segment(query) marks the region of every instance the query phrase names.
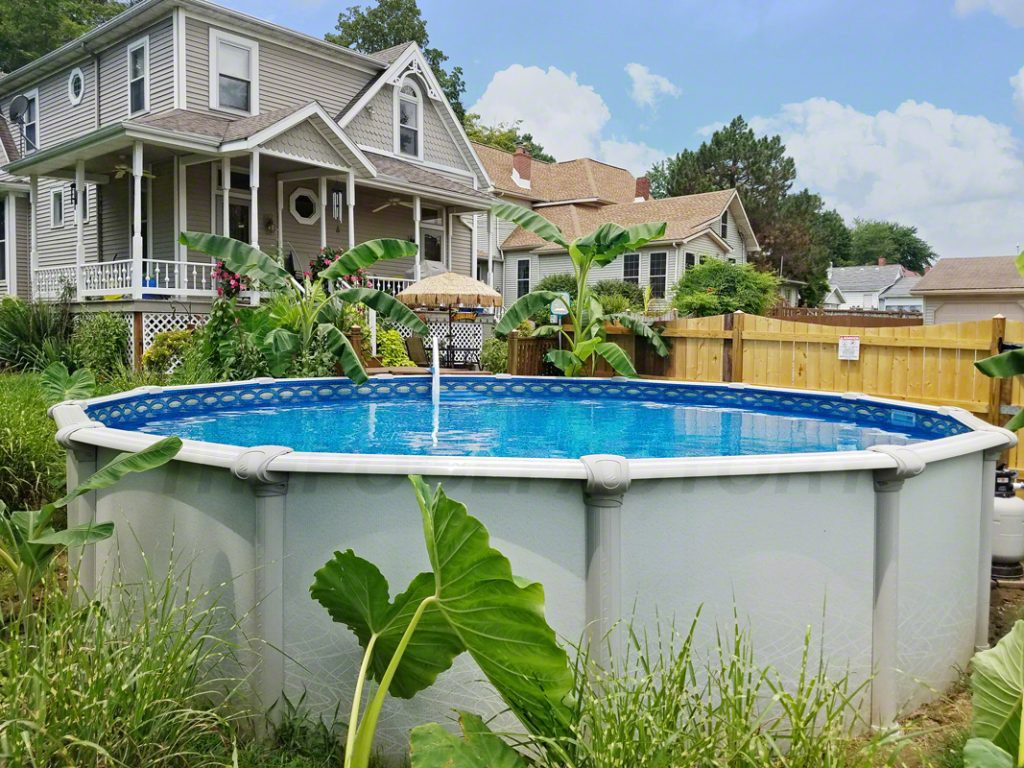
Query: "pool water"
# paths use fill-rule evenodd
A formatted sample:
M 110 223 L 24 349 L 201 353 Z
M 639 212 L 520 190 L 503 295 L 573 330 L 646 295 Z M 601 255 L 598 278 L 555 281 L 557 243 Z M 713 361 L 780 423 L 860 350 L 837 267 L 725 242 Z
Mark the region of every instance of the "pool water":
M 648 387 L 633 388 L 631 397 L 621 396 L 621 384 L 613 396 L 593 396 L 594 388 L 588 384 L 582 396 L 557 387 L 505 393 L 462 391 L 443 395 L 439 412 L 437 442 L 433 442 L 433 411 L 428 390 L 421 387 L 382 394 L 381 387 L 344 397 L 316 396 L 304 403 L 279 402 L 263 406 L 259 400 L 241 408 L 234 397 L 234 407 L 202 406 L 167 416 L 150 409 L 114 426 L 202 441 L 243 446 L 270 444 L 288 446 L 298 451 L 380 454 L 570 458 L 597 453 L 610 453 L 632 458 L 696 457 L 861 450 L 876 444 L 907 444 L 946 435 L 929 432 L 940 421 L 947 433 L 956 433 L 960 425 L 947 417 L 908 408 L 851 408 L 840 399 L 811 396 L 765 403 L 763 396 L 756 406 L 716 405 L 715 389 L 691 389 L 682 403 L 678 393 L 657 382 Z M 927 430 L 920 421 L 930 419 Z

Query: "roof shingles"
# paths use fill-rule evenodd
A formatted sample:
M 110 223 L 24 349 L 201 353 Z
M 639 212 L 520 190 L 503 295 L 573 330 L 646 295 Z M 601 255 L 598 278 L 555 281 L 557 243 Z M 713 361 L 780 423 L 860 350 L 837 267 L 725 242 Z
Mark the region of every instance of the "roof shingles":
M 830 272 L 828 280 L 830 285 L 839 288 L 844 294 L 865 292 L 870 293 L 883 291 L 897 282 L 904 274 L 903 266 L 896 265 L 871 265 L 833 268 Z
M 923 295 L 940 292 L 955 293 L 1024 293 L 1024 278 L 1016 269 L 1016 256 L 998 256 L 992 257 L 942 258 L 925 274 L 912 290 L 912 295 Z

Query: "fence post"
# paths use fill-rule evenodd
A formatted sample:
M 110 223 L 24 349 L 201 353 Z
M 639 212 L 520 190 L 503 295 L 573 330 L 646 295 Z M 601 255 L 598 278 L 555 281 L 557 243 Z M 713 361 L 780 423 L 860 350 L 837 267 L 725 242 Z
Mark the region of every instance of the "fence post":
M 731 352 L 732 358 L 731 377 L 728 381 L 737 382 L 743 382 L 743 332 L 745 324 L 745 313 L 742 311 L 736 311 L 732 317 L 732 345 Z
M 519 375 L 519 354 L 518 331 L 511 331 L 508 337 L 508 349 L 507 372 L 511 375 Z
M 989 378 L 989 402 L 987 420 L 994 425 L 998 425 L 1002 422 L 1001 415 L 1003 380 L 998 378 Z M 1005 333 L 1006 319 L 1004 315 L 998 314 L 991 319 L 990 342 L 988 352 L 990 356 L 999 354 Z

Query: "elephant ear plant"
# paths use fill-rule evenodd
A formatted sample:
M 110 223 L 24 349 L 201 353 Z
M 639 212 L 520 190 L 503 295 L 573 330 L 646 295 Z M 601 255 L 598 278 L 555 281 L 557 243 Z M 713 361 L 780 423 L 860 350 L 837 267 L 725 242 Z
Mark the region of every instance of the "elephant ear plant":
M 426 549 L 432 570 L 418 574 L 404 591 L 391 600 L 387 581 L 376 566 L 348 551 L 340 552 L 316 573 L 311 592 L 337 622 L 347 625 L 357 637 L 364 653 L 355 686 L 345 752 L 345 768 L 364 768 L 369 764 L 377 722 L 388 693 L 406 699 L 429 686 L 463 651 L 468 652 L 514 714 L 530 732 L 552 739 L 569 736 L 572 719 L 568 701 L 573 680 L 567 657 L 544 618 L 544 593 L 540 583 L 523 583 L 514 577 L 508 559 L 490 546 L 487 529 L 458 502 L 448 498 L 440 487 L 433 491 L 419 476 L 410 479 L 420 508 Z M 515 753 L 473 716 L 463 713 L 464 743 L 440 733 L 437 726 L 422 726 L 413 732 L 413 767 L 450 766 L 443 756 L 468 756 L 459 765 L 519 766 Z M 364 709 L 361 702 L 368 677 L 378 681 L 378 688 Z
M 602 225 L 592 233 L 569 242 L 559 228 L 539 214 L 514 204 L 498 204 L 492 208 L 493 213 L 567 250 L 572 263 L 576 282 L 576 299 L 570 302 L 568 317 L 571 333 L 560 325 L 542 325 L 533 330 L 533 336 L 560 337 L 565 343 L 565 348 L 550 350 L 545 357 L 567 376 L 575 376 L 588 368 L 593 373 L 597 357 L 603 358 L 619 375 L 636 377 L 635 367 L 623 349 L 607 339 L 606 324 L 617 324 L 625 327 L 652 345 L 660 356 L 667 356 L 668 350 L 660 335 L 651 326 L 624 312 L 605 314 L 600 302 L 590 289 L 589 278 L 592 268 L 609 266 L 622 254 L 634 251 L 652 241 L 662 238 L 667 230 L 664 222 L 638 225 L 626 228 L 610 223 Z M 519 298 L 507 311 L 495 329 L 495 334 L 503 338 L 532 316 L 542 312 L 555 301 L 563 301 L 564 297 L 552 291 L 533 291 Z
M 344 374 L 358 384 L 368 379 L 359 356 L 339 326 L 345 304 L 362 305 L 378 312 L 381 318 L 404 326 L 414 332 L 426 335 L 430 330 L 410 309 L 390 295 L 381 291 L 359 287 L 330 290 L 334 282 L 380 261 L 415 256 L 418 246 L 405 240 L 381 239 L 365 242 L 343 253 L 314 278 L 307 278 L 301 283 L 271 256 L 245 243 L 229 237 L 187 231 L 180 234 L 180 243 L 215 258 L 223 264 L 225 269 L 252 280 L 273 293 L 269 305 L 238 319 L 250 342 L 263 352 L 275 377 L 287 374 L 296 356 L 321 342 L 329 354 L 339 363 Z
M 169 436 L 136 453 L 122 453 L 65 496 L 35 511 L 9 511 L 0 501 L 0 565 L 11 573 L 20 598 L 25 602 L 29 600 L 33 588 L 42 580 L 56 555 L 63 548 L 86 546 L 109 538 L 113 533 L 113 523 L 88 523 L 56 532 L 51 525 L 54 514 L 73 500 L 86 493 L 111 487 L 128 474 L 148 471 L 169 462 L 181 449 L 181 439 Z
M 971 661 L 971 681 L 973 718 L 970 736 L 965 746 L 963 755 L 965 768 L 1021 768 L 1024 764 L 1024 730 L 1022 726 L 1024 695 L 1024 621 L 1017 621 L 1009 634 L 1002 638 L 994 648 L 977 653 Z

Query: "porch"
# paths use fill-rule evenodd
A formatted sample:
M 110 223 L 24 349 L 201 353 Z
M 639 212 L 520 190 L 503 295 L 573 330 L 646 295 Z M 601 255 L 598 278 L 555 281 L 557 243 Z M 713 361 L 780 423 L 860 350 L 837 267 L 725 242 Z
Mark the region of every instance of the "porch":
M 474 214 L 486 214 L 491 199 L 468 185 L 395 158 L 363 151 L 351 143 L 316 103 L 299 110 L 233 121 L 181 110 L 128 122 L 77 141 L 40 152 L 19 161 L 17 171 L 30 180 L 30 254 L 33 297 L 48 300 L 64 297 L 76 302 L 213 299 L 219 291 L 212 258 L 177 243 L 180 230 L 215 232 L 242 240 L 277 258 L 299 277 L 324 248 L 344 250 L 370 239 L 393 236 L 420 244 L 415 258 L 382 263 L 367 276 L 370 286 L 394 294 L 422 276 L 446 270 L 475 274 L 478 253 Z M 253 293 L 243 297 L 256 304 L 260 295 Z

